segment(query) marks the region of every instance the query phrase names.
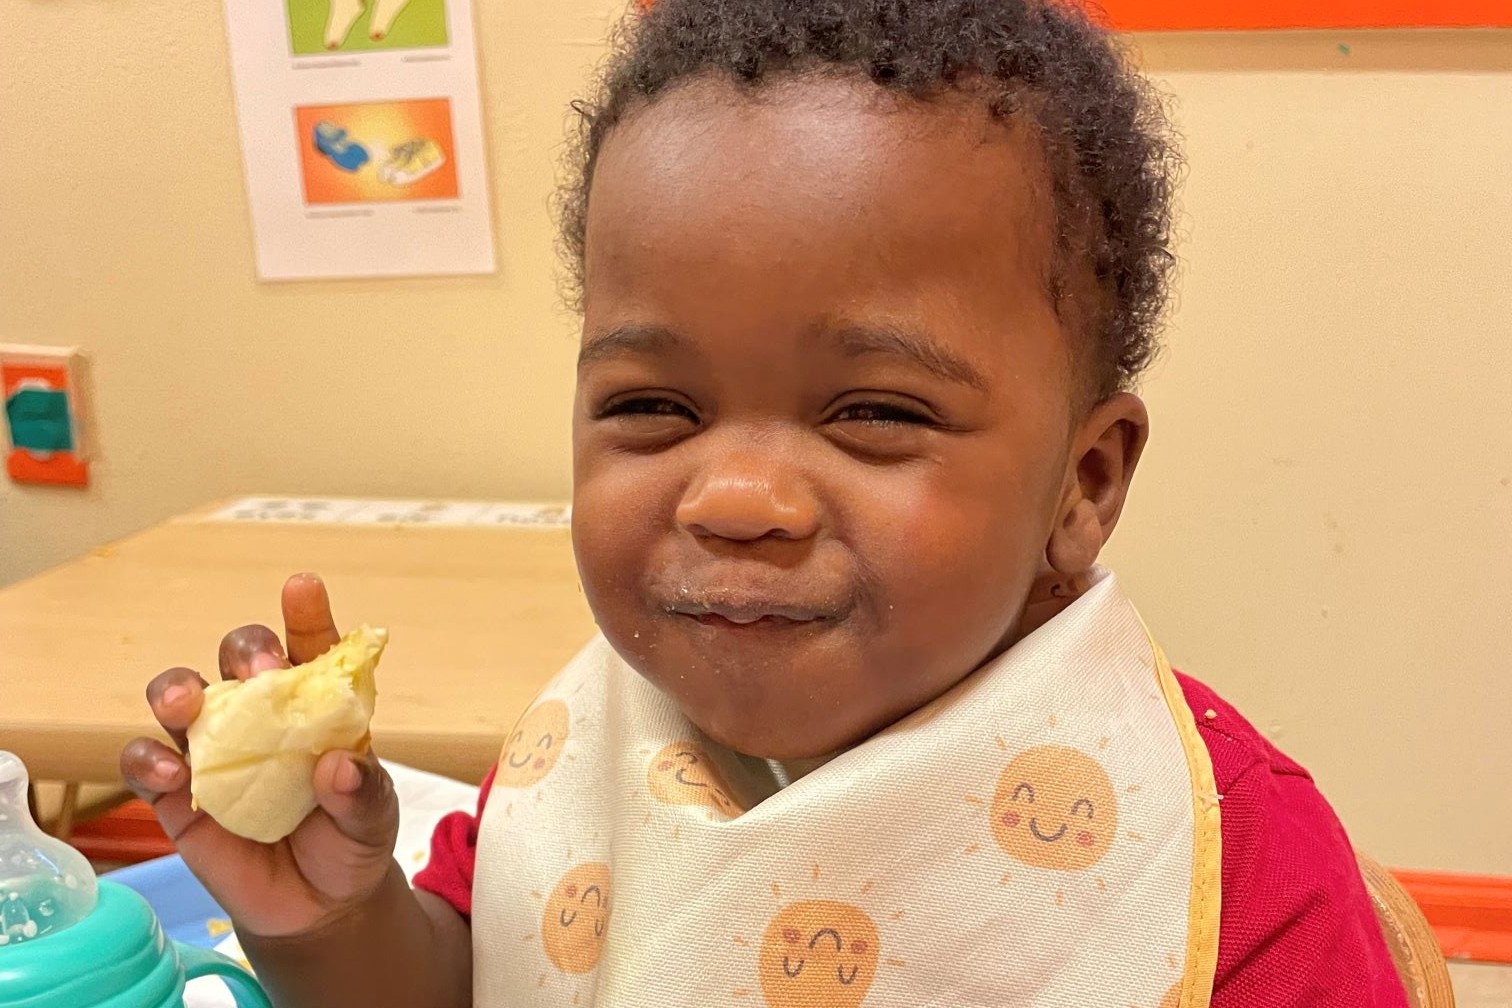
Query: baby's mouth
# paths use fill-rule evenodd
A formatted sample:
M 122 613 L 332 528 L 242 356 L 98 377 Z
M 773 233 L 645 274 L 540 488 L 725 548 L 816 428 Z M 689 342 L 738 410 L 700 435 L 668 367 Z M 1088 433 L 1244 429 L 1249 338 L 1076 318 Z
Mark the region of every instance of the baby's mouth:
M 696 601 L 683 599 L 665 604 L 664 609 L 668 614 L 690 619 L 703 625 L 723 629 L 737 628 L 778 629 L 817 625 L 832 621 L 839 615 L 832 610 L 815 605 L 798 605 L 767 600 L 717 601 Z
M 717 637 L 728 635 L 780 636 L 817 634 L 848 621 L 858 605 L 857 595 L 839 572 L 817 572 L 807 575 L 753 564 L 723 565 L 664 571 L 648 587 L 649 602 L 659 613 L 685 625 L 694 624 Z
M 742 625 L 768 620 L 802 623 L 815 621 L 824 617 L 816 610 L 811 608 L 764 602 L 736 603 L 704 603 L 682 602 L 674 603 L 668 607 L 670 612 L 701 620 L 716 619 Z

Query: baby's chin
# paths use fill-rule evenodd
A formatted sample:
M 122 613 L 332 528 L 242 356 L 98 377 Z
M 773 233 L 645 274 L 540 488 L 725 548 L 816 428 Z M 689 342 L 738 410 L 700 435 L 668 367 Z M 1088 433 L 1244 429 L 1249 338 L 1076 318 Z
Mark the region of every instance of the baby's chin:
M 826 628 L 800 629 L 794 632 L 716 633 L 680 620 L 639 623 L 629 632 L 607 620 L 601 625 L 616 649 L 637 672 L 677 704 L 684 716 L 714 742 L 747 756 L 782 761 L 818 759 L 856 745 L 915 706 L 902 697 L 885 698 L 877 688 L 878 681 L 895 681 L 884 656 L 870 646 L 877 638 L 848 621 Z
M 684 716 L 711 740 L 728 749 L 750 757 L 783 762 L 822 761 L 856 746 L 897 719 L 882 711 L 868 711 L 852 706 L 838 710 L 820 705 L 793 704 L 784 696 L 764 700 L 747 696 L 742 703 L 730 704 L 721 696 L 712 703 L 702 704 L 698 695 L 685 695 L 675 698 Z
M 870 733 L 836 743 L 830 736 L 817 737 L 786 732 L 720 731 L 717 725 L 705 726 L 685 710 L 685 714 L 707 737 L 726 748 L 749 757 L 785 763 L 802 762 L 821 763 L 863 741 Z

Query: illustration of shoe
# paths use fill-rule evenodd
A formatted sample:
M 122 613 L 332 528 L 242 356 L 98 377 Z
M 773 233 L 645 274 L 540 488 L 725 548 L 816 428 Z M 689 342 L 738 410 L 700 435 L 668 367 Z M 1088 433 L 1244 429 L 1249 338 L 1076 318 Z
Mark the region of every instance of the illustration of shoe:
M 344 171 L 355 172 L 370 160 L 370 154 L 364 146 L 349 137 L 345 129 L 329 122 L 322 121 L 316 124 L 313 130 L 313 142 L 315 149 Z
M 390 31 L 395 20 L 407 5 L 410 0 L 375 0 L 369 22 L 369 36 L 374 41 L 382 41 Z
M 438 143 L 424 138 L 416 138 L 392 148 L 388 160 L 378 168 L 379 178 L 390 185 L 401 187 L 412 185 L 441 167 L 447 161 Z
M 328 19 L 324 39 L 325 48 L 333 50 L 340 48 L 364 9 L 363 0 L 329 0 Z

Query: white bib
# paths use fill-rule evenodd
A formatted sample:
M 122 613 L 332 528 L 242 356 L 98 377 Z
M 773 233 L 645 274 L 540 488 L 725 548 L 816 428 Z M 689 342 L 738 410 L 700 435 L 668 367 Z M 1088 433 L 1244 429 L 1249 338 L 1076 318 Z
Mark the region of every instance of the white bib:
M 539 697 L 506 743 L 480 830 L 472 901 L 476 1008 L 543 1006 L 825 1008 L 956 1006 L 1207 1008 L 1216 960 L 1220 870 L 1217 802 L 1210 763 L 1172 673 L 1113 577 L 1105 572 L 1086 595 L 946 695 L 784 788 L 780 769 L 733 754 L 703 737 L 669 700 L 627 666 L 601 637 L 588 646 Z

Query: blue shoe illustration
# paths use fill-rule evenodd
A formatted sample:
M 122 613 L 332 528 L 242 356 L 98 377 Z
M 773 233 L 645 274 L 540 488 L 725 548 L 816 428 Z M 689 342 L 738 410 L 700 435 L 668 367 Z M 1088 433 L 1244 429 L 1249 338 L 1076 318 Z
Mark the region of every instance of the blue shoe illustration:
M 313 131 L 313 142 L 317 151 L 328 158 L 338 167 L 347 172 L 355 172 L 370 160 L 370 153 L 359 143 L 349 138 L 345 129 L 328 122 L 323 121 L 316 124 Z

